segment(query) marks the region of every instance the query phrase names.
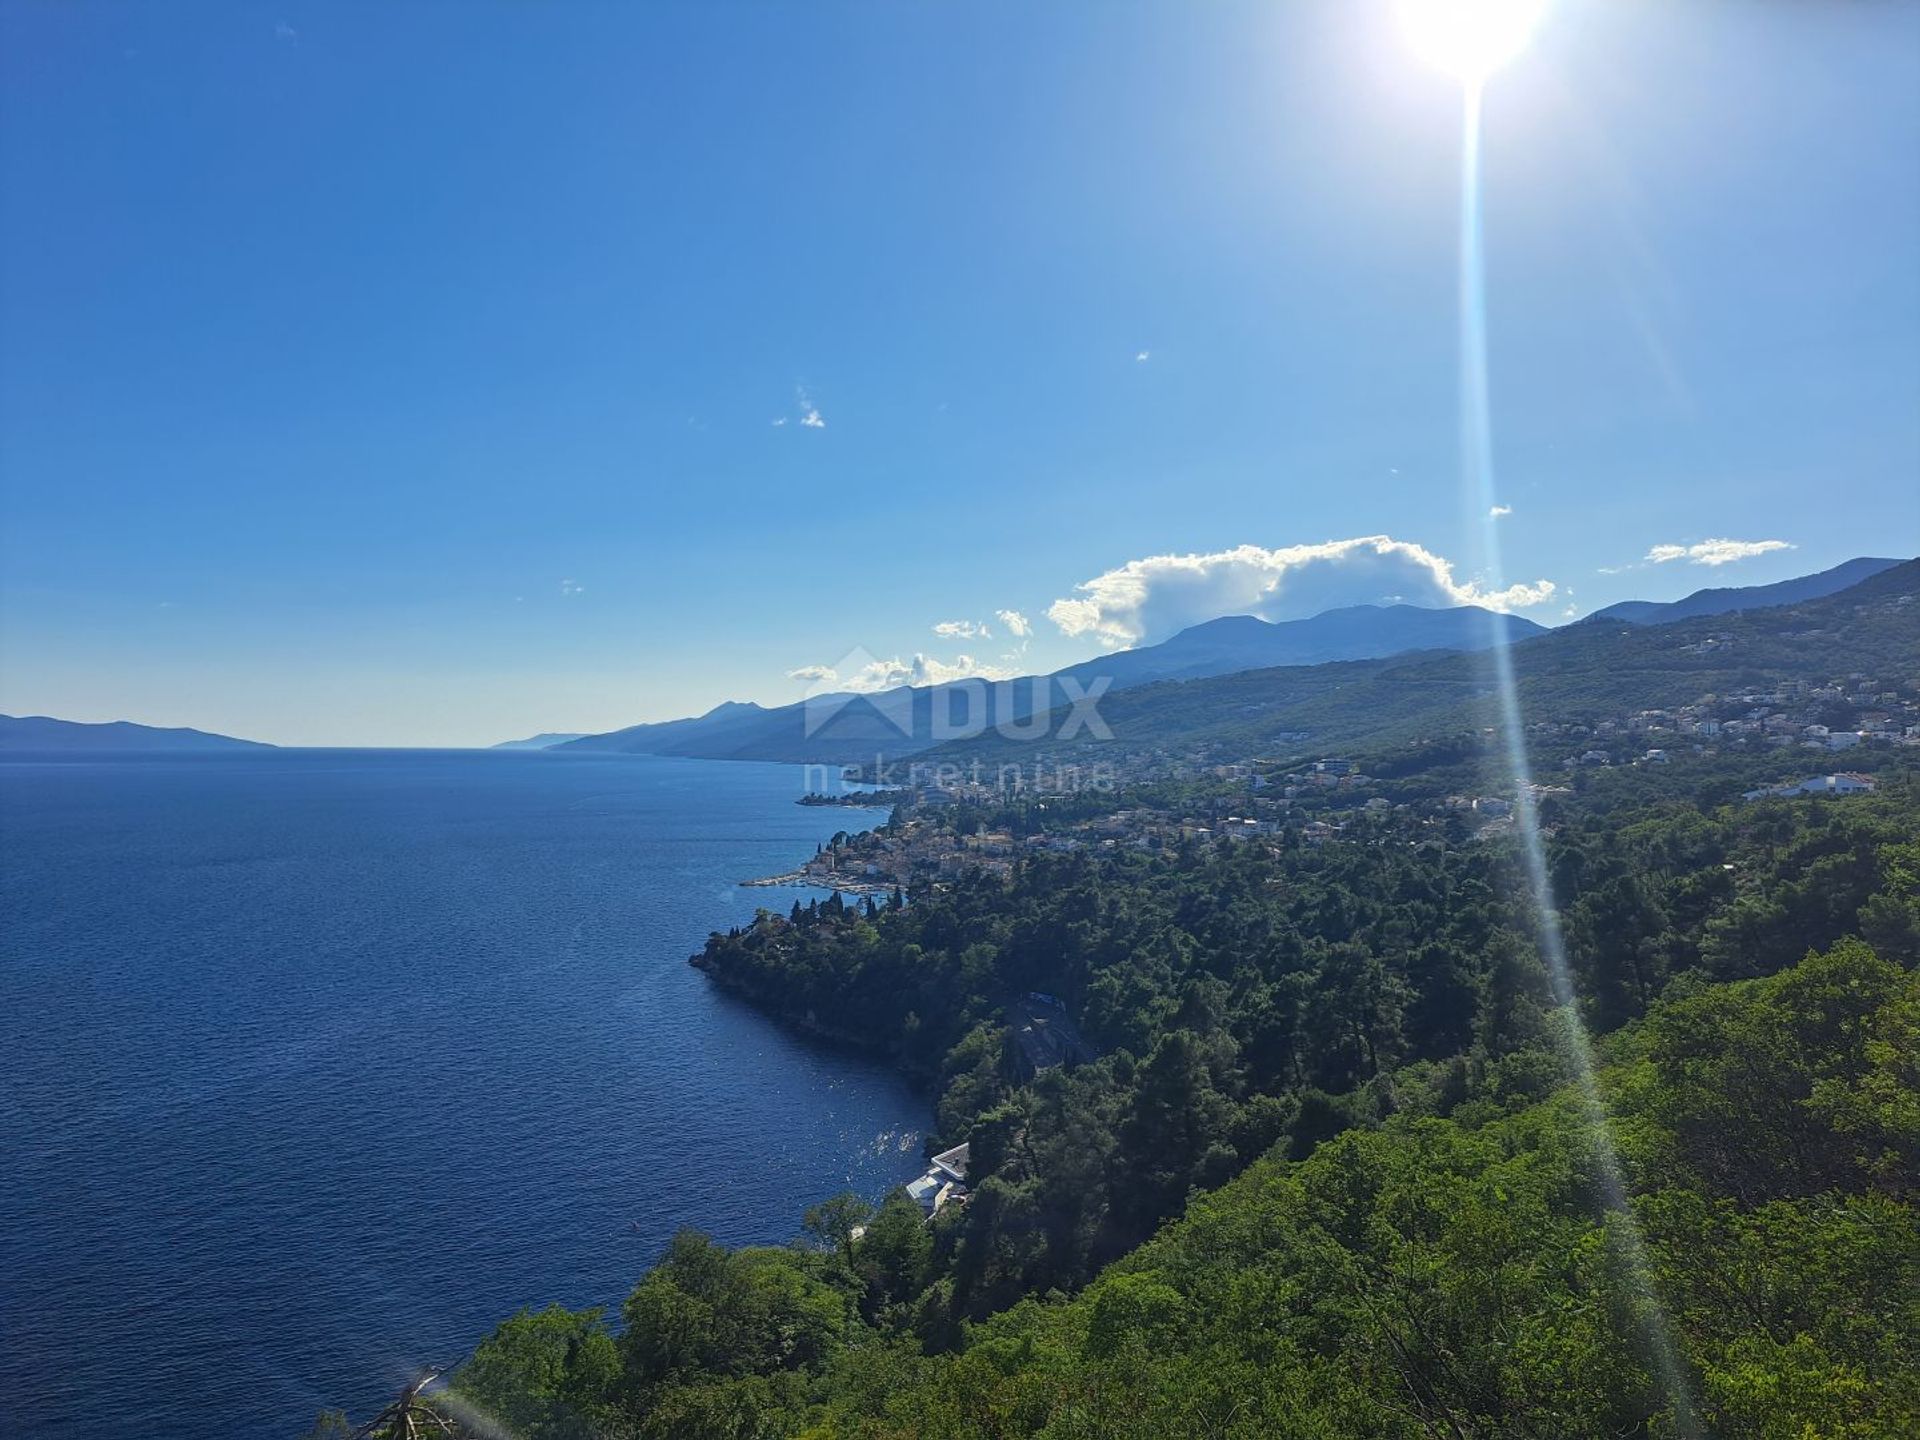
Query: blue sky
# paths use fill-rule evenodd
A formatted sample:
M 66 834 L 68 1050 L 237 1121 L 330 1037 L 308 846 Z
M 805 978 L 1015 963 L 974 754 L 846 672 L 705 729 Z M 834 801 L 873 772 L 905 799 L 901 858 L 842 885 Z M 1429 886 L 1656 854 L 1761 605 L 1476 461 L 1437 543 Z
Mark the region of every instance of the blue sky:
M 1456 444 L 1457 85 L 1408 56 L 1387 4 L 84 4 L 0 6 L 0 710 L 199 726 L 291 743 L 482 743 L 544 728 L 594 729 L 803 692 L 792 672 L 862 651 L 909 668 L 1048 669 L 1225 607 L 1278 615 L 1388 592 L 1427 601 L 1478 594 Z M 1533 618 L 1809 572 L 1861 553 L 1913 555 L 1920 537 L 1920 6 L 1561 2 L 1487 96 L 1487 232 L 1493 401 L 1507 581 L 1552 581 Z M 1756 551 L 1644 558 L 1715 539 L 1792 546 Z M 1294 550 L 1377 535 L 1398 545 Z

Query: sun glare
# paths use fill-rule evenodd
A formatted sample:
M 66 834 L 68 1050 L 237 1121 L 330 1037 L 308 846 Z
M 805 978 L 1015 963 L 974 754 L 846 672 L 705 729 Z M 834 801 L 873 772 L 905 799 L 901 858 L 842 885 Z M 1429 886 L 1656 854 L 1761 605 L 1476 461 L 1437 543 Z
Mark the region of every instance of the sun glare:
M 1472 85 L 1481 81 L 1524 49 L 1545 8 L 1547 0 L 1399 0 L 1398 8 L 1401 28 L 1410 46 L 1422 59 Z

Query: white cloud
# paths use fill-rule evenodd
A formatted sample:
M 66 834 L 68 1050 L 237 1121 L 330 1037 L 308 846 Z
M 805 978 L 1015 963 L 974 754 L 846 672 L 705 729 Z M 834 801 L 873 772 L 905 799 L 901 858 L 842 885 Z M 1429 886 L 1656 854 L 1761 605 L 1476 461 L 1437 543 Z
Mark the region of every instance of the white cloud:
M 1015 638 L 1025 638 L 1031 634 L 1032 626 L 1031 621 L 1022 613 L 1016 610 L 1002 609 L 995 612 L 996 617 Z
M 1780 540 L 1747 541 L 1719 538 L 1706 540 L 1689 545 L 1675 544 L 1656 544 L 1646 553 L 1645 560 L 1656 565 L 1683 559 L 1692 564 L 1713 567 L 1776 551 L 1794 548 L 1791 543 Z
M 964 654 L 957 655 L 952 662 L 944 662 L 923 654 L 915 654 L 911 667 L 913 684 L 934 684 L 968 678 L 979 678 L 989 680 L 1012 679 L 1017 672 Z
M 1151 352 L 1147 350 L 1141 350 L 1136 353 L 1134 358 L 1136 363 L 1145 363 L 1149 361 L 1151 357 Z
M 564 579 L 560 581 L 559 590 L 563 596 L 570 596 L 579 594 L 584 592 L 585 586 L 572 579 Z
M 935 634 L 944 638 L 960 639 L 991 638 L 991 633 L 986 625 L 969 620 L 941 621 L 932 627 Z
M 795 386 L 795 411 L 800 427 L 818 430 L 826 428 L 826 423 L 819 407 L 812 399 L 805 386 Z M 795 416 L 781 415 L 771 419 L 770 424 L 775 428 L 785 428 Z
M 920 652 L 909 658 L 869 659 L 856 670 L 843 676 L 832 666 L 810 665 L 788 672 L 788 678 L 819 684 L 831 683 L 837 691 L 869 693 L 892 689 L 905 685 L 924 686 L 971 678 L 1001 680 L 1013 678 L 1018 672 L 962 653 L 949 662 Z
M 1076 586 L 1077 595 L 1056 600 L 1046 614 L 1067 636 L 1091 636 L 1110 648 L 1160 640 L 1187 626 L 1224 615 L 1253 614 L 1273 621 L 1304 617 L 1332 608 L 1365 603 L 1408 603 L 1432 607 L 1472 603 L 1501 611 L 1542 605 L 1554 595 L 1556 586 L 1547 579 L 1490 592 L 1477 583 L 1456 581 L 1451 563 L 1414 543 L 1377 535 L 1272 549 L 1249 544 L 1211 554 L 1161 555 L 1132 561 Z
M 1489 518 L 1497 519 L 1509 516 L 1514 512 L 1510 505 L 1495 504 L 1490 508 Z

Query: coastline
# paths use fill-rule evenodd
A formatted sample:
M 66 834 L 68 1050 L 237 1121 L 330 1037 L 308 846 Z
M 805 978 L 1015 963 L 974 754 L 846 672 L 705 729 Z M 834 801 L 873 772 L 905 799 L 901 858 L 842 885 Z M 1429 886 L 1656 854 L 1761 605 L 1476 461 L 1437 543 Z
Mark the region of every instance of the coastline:
M 870 791 L 851 791 L 840 794 L 825 794 L 812 791 L 794 802 L 800 806 L 820 807 L 875 808 L 890 808 L 907 803 L 910 798 L 906 791 L 895 789 L 878 789 Z
M 397 1344 L 440 1358 L 463 1356 L 526 1303 L 619 1307 L 653 1253 L 690 1221 L 740 1244 L 784 1244 L 807 1206 L 849 1187 L 874 1199 L 919 1174 L 930 1103 L 891 1062 L 718 995 L 677 964 L 706 938 L 794 898 L 750 895 L 737 882 L 810 857 L 833 830 L 863 830 L 885 811 L 797 808 L 793 767 L 677 758 L 285 749 L 5 765 L 9 891 L 19 915 L 0 951 L 44 935 L 45 984 L 18 965 L 0 992 L 23 1042 L 8 1058 L 20 1106 L 0 1122 L 0 1146 L 19 1139 L 39 1196 L 10 1214 L 9 1242 L 42 1301 L 33 1325 L 91 1401 L 81 1425 L 26 1349 L 0 1359 L 11 1433 L 108 1440 L 191 1432 L 210 1412 L 251 1433 L 302 1433 L 323 1403 L 364 1419 L 392 1397 L 384 1372 Z M 455 1137 L 435 1163 L 444 1186 L 365 1187 L 358 1156 L 427 1112 Z M 60 1049 L 67 1034 L 93 1054 L 98 1082 L 134 1123 L 98 1129 L 60 1108 L 72 1072 Z M 258 849 L 261 797 L 271 799 L 285 884 L 232 885 L 232 859 Z M 233 1177 L 234 1133 L 282 1136 L 283 1162 L 258 1167 L 215 1208 L 194 1203 Z M 353 1258 L 371 1254 L 381 1276 L 422 1265 L 431 1279 L 385 1299 L 381 1329 L 364 1324 L 367 1280 Z M 112 1217 L 147 1210 L 193 1216 L 194 1264 L 166 1245 L 171 1225 L 119 1227 Z M 115 1389 L 121 1342 L 171 1358 L 154 1385 Z M 263 1294 L 307 1319 L 257 1336 L 232 1322 Z M 301 1286 L 266 1290 L 246 1272 L 263 1233 Z M 115 1003 L 61 1011 L 69 976 L 89 976 Z M 327 944 L 323 916 L 345 910 L 359 949 Z M 511 961 L 466 943 L 467 927 L 485 925 Z M 461 1004 L 459 1025 L 420 1025 L 449 996 Z M 357 845 L 338 844 L 342 812 L 368 819 Z M 352 1205 L 307 1205 L 313 1176 Z M 392 977 L 403 970 L 423 991 L 396 1004 Z M 189 1084 L 219 1105 L 170 1103 Z M 248 930 L 247 946 L 226 944 L 228 917 Z M 448 1108 L 447 1093 L 476 1093 L 488 1102 Z M 108 1332 L 97 1317 L 118 1305 L 129 1313 Z M 336 1080 L 341 1053 L 366 1082 Z M 95 1264 L 101 1234 L 118 1264 Z M 601 1102 L 627 1117 L 604 1126 Z
M 809 888 L 856 896 L 889 895 L 896 887 L 890 882 L 838 880 L 827 880 L 798 871 L 745 880 L 738 883 L 745 888 L 772 888 L 776 887 Z

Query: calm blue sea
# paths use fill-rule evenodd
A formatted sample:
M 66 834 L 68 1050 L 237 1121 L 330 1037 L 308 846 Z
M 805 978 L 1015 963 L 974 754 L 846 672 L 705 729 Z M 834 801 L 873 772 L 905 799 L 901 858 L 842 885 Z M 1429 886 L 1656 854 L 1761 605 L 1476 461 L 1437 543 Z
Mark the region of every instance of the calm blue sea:
M 452 1362 L 517 1306 L 616 1304 L 677 1227 L 693 1223 L 732 1243 L 789 1239 L 806 1204 L 848 1186 L 875 1195 L 917 1171 L 925 1104 L 880 1068 L 800 1042 L 718 994 L 685 961 L 710 931 L 792 903 L 798 892 L 739 888 L 738 880 L 793 867 L 833 830 L 867 828 L 882 812 L 798 807 L 799 767 L 646 758 L 471 752 L 287 751 L 0 762 L 0 1434 L 101 1439 L 301 1433 L 322 1405 L 345 1405 L 358 1420 L 421 1362 Z

